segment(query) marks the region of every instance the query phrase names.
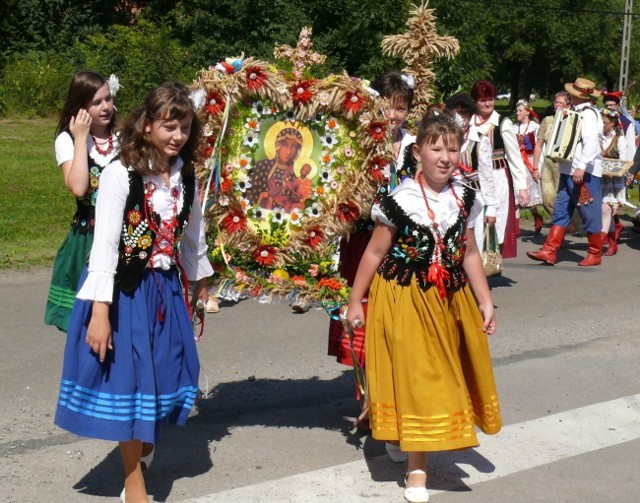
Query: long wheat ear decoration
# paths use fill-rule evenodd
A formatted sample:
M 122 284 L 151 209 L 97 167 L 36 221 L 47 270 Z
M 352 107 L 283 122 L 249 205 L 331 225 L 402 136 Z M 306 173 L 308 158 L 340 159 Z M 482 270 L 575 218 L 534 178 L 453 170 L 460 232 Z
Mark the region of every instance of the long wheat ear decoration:
M 458 41 L 455 37 L 438 35 L 436 30 L 434 9 L 428 9 L 428 0 L 422 2 L 420 6 L 414 5 L 406 24 L 408 28 L 406 33 L 397 35 L 385 36 L 381 44 L 383 54 L 391 56 L 401 56 L 407 66 L 402 70 L 408 75 L 413 75 L 415 82 L 414 95 L 412 109 L 409 116 L 409 123 L 414 124 L 421 119 L 434 97 L 432 86 L 435 76 L 432 66 L 435 60 L 443 58 L 453 59 L 460 50 Z

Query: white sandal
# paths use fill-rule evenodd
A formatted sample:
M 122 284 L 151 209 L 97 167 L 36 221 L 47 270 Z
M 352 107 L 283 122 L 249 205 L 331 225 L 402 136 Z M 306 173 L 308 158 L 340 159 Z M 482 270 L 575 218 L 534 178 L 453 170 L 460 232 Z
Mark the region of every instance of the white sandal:
M 429 495 L 426 486 L 422 486 L 416 487 L 410 486 L 405 488 L 404 493 L 404 498 L 410 503 L 428 503 L 429 499 Z M 405 487 L 410 474 L 421 474 L 426 476 L 426 473 L 422 470 L 417 469 L 407 473 L 405 477 Z
M 150 453 L 145 456 L 142 456 L 140 462 L 142 471 L 144 472 L 144 471 L 148 470 L 153 460 L 155 452 L 155 445 L 153 444 L 149 444 L 147 445 L 152 445 L 152 449 Z
M 402 463 L 408 461 L 408 454 L 402 451 L 399 445 L 394 444 L 389 442 L 385 442 L 385 448 L 388 455 L 391 460 L 396 463 Z

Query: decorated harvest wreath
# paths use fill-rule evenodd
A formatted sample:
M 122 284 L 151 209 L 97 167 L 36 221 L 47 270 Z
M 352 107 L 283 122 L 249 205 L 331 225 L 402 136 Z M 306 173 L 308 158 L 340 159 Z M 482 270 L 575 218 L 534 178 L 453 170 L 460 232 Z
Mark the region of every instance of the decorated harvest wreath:
M 218 295 L 224 298 L 257 297 L 269 300 L 274 295 L 305 296 L 312 303 L 345 301 L 348 294 L 345 282 L 337 275 L 334 258 L 340 237 L 348 235 L 356 222 L 369 215 L 376 192 L 388 181 L 392 151 L 389 127 L 382 101 L 369 91 L 367 82 L 346 75 L 330 75 L 321 79 L 309 77 L 307 66 L 323 64 L 325 57 L 312 51 L 311 28 L 302 28 L 297 47 L 279 46 L 275 51 L 276 58 L 293 67 L 287 72 L 270 63 L 249 58 L 229 60 L 201 72 L 192 94 L 200 103 L 205 139 L 203 164 L 198 168 L 210 242 L 210 258 L 217 273 Z
M 336 272 L 335 258 L 339 240 L 367 220 L 376 195 L 384 192 L 388 186 L 393 150 L 386 103 L 368 88 L 367 82 L 344 74 L 313 78 L 308 67 L 323 65 L 326 57 L 313 51 L 310 28 L 302 28 L 296 48 L 280 45 L 274 51 L 277 64 L 246 58 L 229 59 L 202 72 L 193 87 L 194 101 L 199 102 L 206 141 L 202 151 L 204 160 L 198 170 L 201 181 L 201 194 L 210 241 L 210 257 L 215 269 L 219 297 L 234 300 L 248 295 L 269 301 L 276 295 L 301 296 L 306 302 L 329 305 L 346 301 L 348 297 L 346 283 Z M 431 86 L 435 76 L 431 67 L 435 59 L 454 57 L 460 48 L 455 38 L 437 35 L 434 10 L 428 8 L 428 0 L 410 10 L 406 33 L 385 37 L 381 46 L 384 53 L 403 57 L 407 65 L 403 72 L 415 78 L 414 102 L 408 126 L 412 132 L 433 96 Z

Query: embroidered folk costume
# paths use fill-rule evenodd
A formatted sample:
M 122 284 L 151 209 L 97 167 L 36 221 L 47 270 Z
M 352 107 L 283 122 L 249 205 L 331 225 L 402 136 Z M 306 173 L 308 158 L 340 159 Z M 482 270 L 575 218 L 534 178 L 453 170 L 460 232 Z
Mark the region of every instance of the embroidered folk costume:
M 501 252 L 504 259 L 517 257 L 516 192 L 527 188 L 526 168 L 522 160 L 520 149 L 514 134 L 511 119 L 501 117 L 495 110 L 486 121 L 478 115 L 474 115 L 471 120 L 469 138 L 489 137 L 492 147 L 492 162 L 494 173 L 494 180 L 495 196 L 493 200 L 498 202 L 498 208 L 496 212 L 496 235 L 502 248 Z
M 369 400 L 371 426 L 374 438 L 391 441 L 398 440 L 402 451 L 427 451 L 461 449 L 478 445 L 473 425 L 477 425 L 486 433 L 496 433 L 502 425 L 486 334 L 482 330 L 483 322 L 463 268 L 467 225 L 472 226 L 483 207 L 475 198 L 475 191 L 454 180 L 439 194 L 428 193 L 419 181 L 407 179 L 373 209 L 372 218 L 397 229 L 392 246 L 380 264 L 369 291 L 369 306 L 366 318 L 367 389 Z
M 67 332 L 69 319 L 77 291 L 79 279 L 86 264 L 93 241 L 95 207 L 102 170 L 116 157 L 118 145 L 117 136 L 110 134 L 106 146 L 99 146 L 90 134 L 87 140 L 89 177 L 89 184 L 86 194 L 76 199 L 76 211 L 72 219 L 69 231 L 57 253 L 53 268 L 52 279 L 48 296 L 45 314 L 45 324 L 56 326 L 60 331 Z M 55 140 L 56 160 L 60 166 L 66 162 L 73 160 L 74 150 L 74 140 L 68 132 L 63 132 Z
M 195 179 L 182 177 L 182 160 L 178 157 L 170 167 L 170 183 L 167 187 L 160 175 L 140 176 L 117 161 L 108 166 L 102 174 L 102 186 L 96 209 L 96 235 L 88 268 L 83 275 L 69 325 L 60 392 L 55 422 L 59 426 L 79 435 L 117 441 L 139 440 L 150 443 L 157 442 L 160 424 L 166 422 L 184 424 L 194 403 L 198 389 L 199 365 L 192 324 L 186 303 L 187 280 L 196 281 L 213 273 L 208 259 L 201 208 L 198 199 Z M 113 344 L 103 364 L 87 347 L 85 339 L 94 301 L 109 302 Z
M 582 115 L 582 125 L 579 139 L 572 161 L 563 161 L 559 162 L 560 179 L 552 216 L 550 232 L 541 251 L 526 253 L 531 259 L 554 265 L 557 260 L 557 252 L 561 245 L 573 212 L 578 209 L 588 236 L 588 256 L 578 265 L 585 266 L 595 266 L 601 263 L 603 241 L 602 226 L 602 192 L 600 182 L 602 174 L 602 156 L 601 149 L 603 130 L 603 122 L 599 111 L 591 105 L 590 100 L 601 95 L 595 88 L 595 84 L 587 79 L 577 78 L 575 82 L 565 84 L 565 90 L 573 96 L 576 103 L 574 110 Z M 582 178 L 578 184 L 573 178 L 582 174 Z
M 526 207 L 534 207 L 543 204 L 541 187 L 539 181 L 535 181 L 532 175 L 533 170 L 540 167 L 533 166 L 533 159 L 537 133 L 540 126 L 537 122 L 530 120 L 525 124 L 519 122 L 513 125 L 514 131 L 521 153 L 522 158 L 526 168 L 527 187 L 530 195 L 530 200 Z

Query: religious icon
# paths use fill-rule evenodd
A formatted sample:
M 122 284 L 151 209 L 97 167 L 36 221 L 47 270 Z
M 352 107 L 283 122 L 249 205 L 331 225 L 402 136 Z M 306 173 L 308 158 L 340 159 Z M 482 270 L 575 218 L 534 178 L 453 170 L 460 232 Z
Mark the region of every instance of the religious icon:
M 245 193 L 245 197 L 251 205 L 256 205 L 267 210 L 282 209 L 286 214 L 290 213 L 295 209 L 304 210 L 306 201 L 310 198 L 312 191 L 312 179 L 317 170 L 314 161 L 309 157 L 313 149 L 314 140 L 311 132 L 307 127 L 279 121 L 269 127 L 263 141 L 264 152 L 268 158 L 257 161 L 249 176 L 249 187 Z

